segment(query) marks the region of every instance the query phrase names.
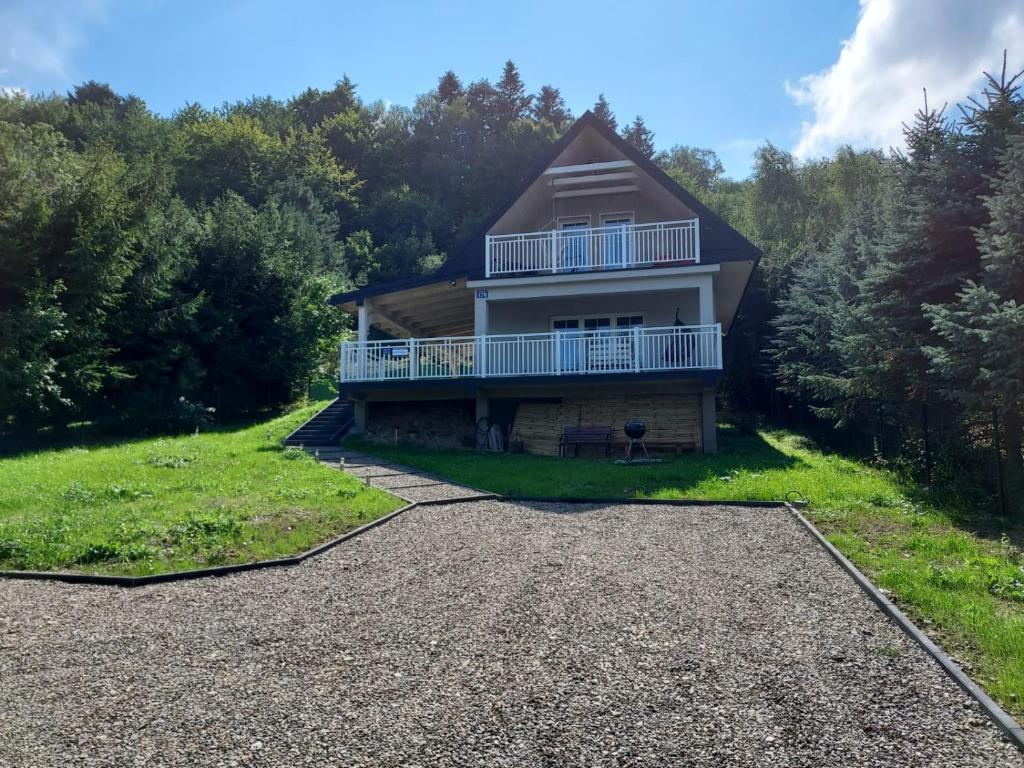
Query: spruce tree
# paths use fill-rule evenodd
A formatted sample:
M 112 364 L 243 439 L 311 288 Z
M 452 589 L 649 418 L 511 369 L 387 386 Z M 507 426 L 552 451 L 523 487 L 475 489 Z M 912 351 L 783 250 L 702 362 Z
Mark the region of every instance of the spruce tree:
M 494 88 L 495 96 L 495 112 L 503 126 L 526 116 L 533 97 L 527 94 L 518 70 L 513 61 L 509 60 L 505 63 L 502 75 Z
M 617 131 L 618 127 L 617 121 L 603 93 L 600 93 L 592 111 L 596 117 L 603 121 L 612 131 Z
M 632 123 L 628 124 L 624 129 L 622 134 L 623 138 L 649 159 L 655 155 L 654 134 L 647 127 L 641 115 L 637 115 Z
M 794 272 L 788 289 L 778 302 L 778 315 L 770 322 L 774 330 L 770 354 L 780 387 L 806 402 L 816 415 L 838 426 L 845 425 L 875 410 L 880 395 L 876 381 L 857 370 L 857 360 L 850 356 L 844 342 L 855 330 L 857 320 L 853 311 L 858 299 L 858 283 L 869 260 L 879 225 L 878 212 L 873 204 L 867 203 L 839 230 L 828 248 L 807 258 Z
M 854 331 L 842 341 L 847 355 L 856 361 L 858 373 L 873 390 L 887 393 L 886 400 L 891 408 L 914 408 L 935 398 L 922 347 L 932 339 L 930 326 L 921 309 L 922 303 L 942 297 L 951 298 L 978 259 L 964 222 L 964 209 L 970 207 L 970 193 L 956 183 L 963 178 L 953 125 L 945 118 L 943 110 L 931 110 L 927 105 L 916 114 L 914 123 L 906 127 L 907 156 L 898 158 L 893 168 L 894 177 L 883 200 L 883 224 L 859 287 L 860 297 L 854 309 L 857 321 Z
M 498 113 L 498 98 L 496 90 L 489 80 L 485 78 L 470 84 L 465 90 L 465 97 L 470 117 L 479 124 L 473 127 L 478 129 L 485 135 L 491 131 L 502 127 Z
M 968 281 L 955 301 L 942 305 L 926 305 L 926 314 L 939 338 L 939 343 L 926 348 L 932 372 L 944 382 L 944 392 L 966 408 L 983 414 L 995 408 L 1003 425 L 1009 471 L 1015 485 L 1024 482 L 1024 337 L 1024 162 L 1024 134 L 1007 137 L 1007 148 L 1002 154 L 994 193 L 985 200 L 990 222 L 975 233 L 984 268 L 979 282 Z
M 538 121 L 547 121 L 559 132 L 563 131 L 573 119 L 558 88 L 545 84 L 534 98 L 531 110 L 533 117 Z
M 463 94 L 463 90 L 462 83 L 452 70 L 448 70 L 439 80 L 437 88 L 437 96 L 439 101 L 443 104 L 450 104 L 456 99 Z

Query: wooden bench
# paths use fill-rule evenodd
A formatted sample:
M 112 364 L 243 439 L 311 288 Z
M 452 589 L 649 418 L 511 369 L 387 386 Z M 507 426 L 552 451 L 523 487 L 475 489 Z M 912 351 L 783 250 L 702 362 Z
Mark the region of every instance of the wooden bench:
M 695 452 L 697 449 L 697 443 L 691 439 L 659 438 L 652 438 L 646 437 L 641 440 L 649 451 L 663 451 L 672 450 L 677 455 L 688 452 Z M 628 449 L 629 442 L 628 439 L 624 441 L 620 441 L 623 447 L 624 451 Z
M 578 426 L 566 425 L 562 431 L 559 444 L 559 455 L 563 457 L 567 456 L 569 445 L 574 446 L 574 455 L 578 455 L 578 446 L 583 445 L 603 445 L 605 449 L 605 455 L 610 457 L 612 444 L 614 439 L 612 428 L 608 425 L 582 425 Z

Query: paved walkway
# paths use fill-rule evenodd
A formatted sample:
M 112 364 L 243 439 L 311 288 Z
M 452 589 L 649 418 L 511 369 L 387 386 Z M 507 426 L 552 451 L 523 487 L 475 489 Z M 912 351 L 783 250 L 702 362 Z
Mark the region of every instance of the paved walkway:
M 342 448 L 307 448 L 309 452 L 316 452 L 322 462 L 336 469 L 340 468 L 372 485 L 408 501 L 421 501 L 478 497 L 486 494 L 482 491 L 448 481 L 440 477 L 343 447 Z
M 416 508 L 299 566 L 131 589 L 0 580 L 0 766 L 145 768 L 337 766 L 669 768 L 783 768 L 1023 768 L 1024 759 L 928 655 L 901 632 L 783 509 L 545 504 L 488 500 Z

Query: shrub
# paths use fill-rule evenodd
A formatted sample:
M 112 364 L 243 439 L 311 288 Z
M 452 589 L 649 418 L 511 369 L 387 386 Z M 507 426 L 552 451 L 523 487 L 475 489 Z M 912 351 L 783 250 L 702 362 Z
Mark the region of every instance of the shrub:
M 243 519 L 238 513 L 225 510 L 214 512 L 191 512 L 182 520 L 169 529 L 169 539 L 174 546 L 186 545 L 194 550 L 210 547 L 222 539 L 235 541 L 240 538 L 243 528 Z
M 215 412 L 214 408 L 205 406 L 201 403 L 194 403 L 181 396 L 176 403 L 172 416 L 173 424 L 184 430 L 198 430 L 212 424 Z

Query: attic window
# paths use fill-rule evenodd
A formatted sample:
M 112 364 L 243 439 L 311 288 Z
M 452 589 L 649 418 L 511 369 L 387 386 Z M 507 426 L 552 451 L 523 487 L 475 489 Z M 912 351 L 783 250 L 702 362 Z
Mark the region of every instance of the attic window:
M 607 161 L 573 165 L 549 167 L 543 173 L 543 175 L 579 174 L 595 171 L 600 171 L 635 167 L 635 163 L 629 160 L 615 160 L 613 161 Z

